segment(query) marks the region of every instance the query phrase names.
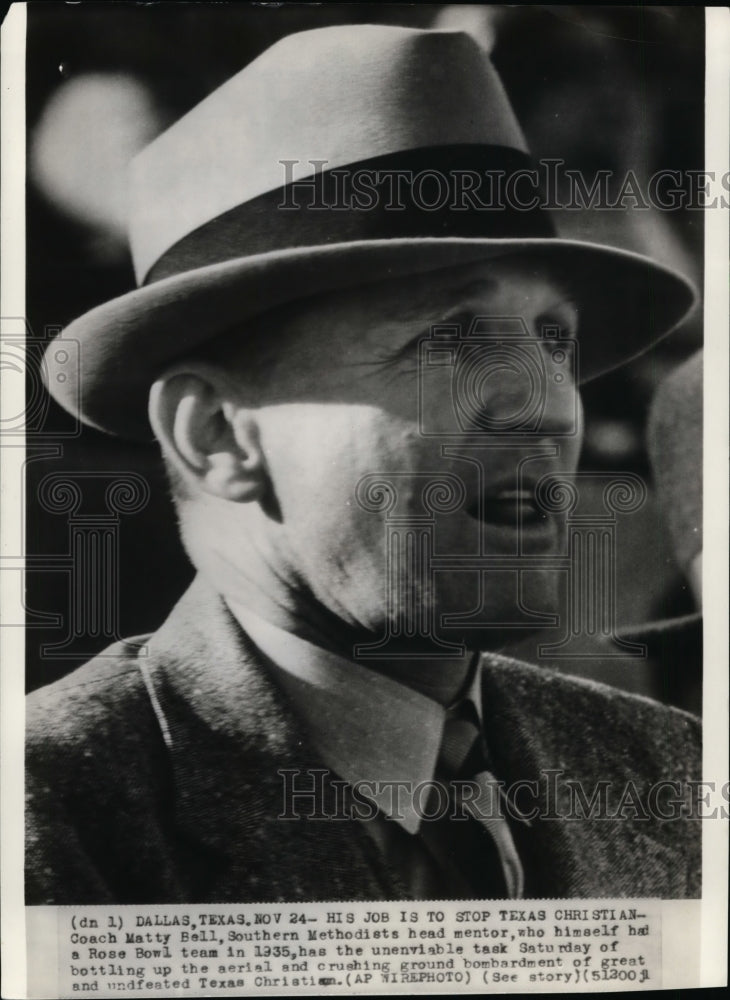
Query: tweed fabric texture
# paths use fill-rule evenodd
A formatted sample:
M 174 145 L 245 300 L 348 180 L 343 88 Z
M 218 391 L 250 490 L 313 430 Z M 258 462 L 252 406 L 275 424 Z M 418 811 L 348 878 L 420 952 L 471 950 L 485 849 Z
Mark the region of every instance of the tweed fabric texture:
M 384 864 L 363 823 L 355 819 L 283 819 L 282 768 L 322 767 L 290 707 L 219 596 L 198 577 L 156 634 L 117 645 L 60 681 L 35 692 L 28 701 L 26 759 L 27 904 L 153 903 L 405 899 L 409 895 L 398 873 Z M 572 679 L 501 656 L 484 655 L 481 663 L 484 728 L 494 771 L 503 782 L 535 781 L 539 807 L 546 816 L 564 811 L 565 782 L 551 783 L 550 774 L 560 771 L 589 791 L 600 781 L 609 781 L 615 793 L 632 781 L 642 801 L 658 780 L 699 780 L 700 722 L 688 714 L 600 685 Z M 515 824 L 517 848 L 526 870 L 526 897 L 695 897 L 700 895 L 700 822 L 625 816 L 616 820 L 543 818 Z M 321 816 L 338 813 L 336 791 L 327 778 L 316 793 Z

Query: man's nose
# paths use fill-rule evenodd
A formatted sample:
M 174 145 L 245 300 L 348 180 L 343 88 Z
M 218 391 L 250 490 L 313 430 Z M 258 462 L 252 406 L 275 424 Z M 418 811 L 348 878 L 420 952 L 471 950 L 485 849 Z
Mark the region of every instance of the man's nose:
M 559 340 L 546 340 L 540 336 L 489 344 L 464 356 L 455 389 L 460 397 L 461 408 L 469 418 L 473 428 L 497 434 L 530 434 L 542 437 L 578 433 L 579 402 L 575 379 L 575 355 L 573 345 Z

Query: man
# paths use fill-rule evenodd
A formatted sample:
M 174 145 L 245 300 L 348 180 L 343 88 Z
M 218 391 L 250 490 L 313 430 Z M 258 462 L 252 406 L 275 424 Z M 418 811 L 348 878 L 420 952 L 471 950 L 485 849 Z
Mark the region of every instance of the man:
M 581 422 L 576 383 L 623 362 L 680 321 L 693 299 L 682 278 L 632 253 L 557 239 L 540 205 L 484 204 L 487 178 L 530 170 L 524 141 L 498 79 L 477 45 L 465 34 L 364 26 L 320 29 L 280 41 L 154 142 L 134 163 L 131 242 L 140 288 L 81 317 L 66 333 L 81 342 L 81 370 L 59 383 L 49 351 L 47 383 L 56 397 L 86 420 L 113 434 L 157 438 L 173 486 L 184 544 L 200 575 L 158 633 L 126 642 L 31 697 L 28 727 L 28 903 L 155 902 L 546 896 L 685 896 L 699 893 L 698 831 L 679 807 L 698 768 L 698 722 L 681 712 L 512 661 L 496 653 L 516 615 L 542 621 L 556 610 L 566 528 L 559 501 L 577 464 Z M 594 803 L 609 792 L 612 818 L 591 816 Z

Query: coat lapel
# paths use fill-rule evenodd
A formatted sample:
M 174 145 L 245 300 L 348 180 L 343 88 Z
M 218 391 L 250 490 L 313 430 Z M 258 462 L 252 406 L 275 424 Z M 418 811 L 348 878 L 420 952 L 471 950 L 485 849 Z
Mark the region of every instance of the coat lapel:
M 577 682 L 558 674 L 499 656 L 484 656 L 482 674 L 486 735 L 497 774 L 507 785 L 527 781 L 521 800 L 523 813 L 536 804 L 540 814 L 528 823 L 515 822 L 515 839 L 527 871 L 527 893 L 534 897 L 595 897 L 620 896 L 681 898 L 699 890 L 692 859 L 698 859 L 699 824 L 685 821 L 661 823 L 648 806 L 647 797 L 651 784 L 669 778 L 683 782 L 697 777 L 692 764 L 697 758 L 689 717 L 676 713 L 675 725 L 667 725 L 669 713 L 652 703 L 588 682 Z M 607 796 L 602 819 L 580 806 L 577 788 L 589 799 L 595 794 Z M 622 815 L 612 818 L 623 800 Z
M 175 839 L 189 855 L 179 869 L 197 872 L 182 890 L 192 898 L 239 901 L 409 898 L 399 875 L 384 864 L 362 823 L 337 816 L 343 802 L 286 700 L 222 601 L 199 577 L 149 643 L 144 671 L 168 749 L 174 792 L 170 809 Z M 542 818 L 513 824 L 516 843 L 526 869 L 529 897 L 660 896 L 677 898 L 698 893 L 698 823 L 664 823 L 625 816 L 617 819 L 566 818 L 566 779 L 578 782 L 589 798 L 599 781 L 608 782 L 613 796 L 632 782 L 643 797 L 651 781 L 696 779 L 697 744 L 683 713 L 668 714 L 653 704 L 502 657 L 483 656 L 482 685 L 485 732 L 496 775 L 509 786 L 518 781 L 533 782 Z M 286 819 L 284 770 L 289 772 L 289 785 L 304 793 L 297 801 L 298 810 L 321 818 Z M 550 772 L 558 772 L 559 801 L 550 785 Z
M 201 877 L 207 880 L 208 897 L 224 900 L 373 899 L 405 895 L 396 874 L 386 869 L 362 823 L 337 817 L 342 798 L 309 741 L 287 703 L 225 605 L 202 579 L 198 577 L 160 630 L 150 639 L 146 673 L 169 752 L 174 782 L 173 820 L 181 840 L 204 848 L 208 855 Z M 300 793 L 295 803 L 303 818 L 282 818 L 293 811 L 285 798 L 286 784 Z

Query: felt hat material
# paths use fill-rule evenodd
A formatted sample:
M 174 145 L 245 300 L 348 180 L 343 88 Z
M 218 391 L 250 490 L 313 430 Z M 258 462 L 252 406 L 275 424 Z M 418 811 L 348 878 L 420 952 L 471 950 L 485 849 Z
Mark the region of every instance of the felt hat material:
M 130 247 L 139 288 L 95 308 L 69 325 L 61 337 L 79 341 L 79 366 L 58 365 L 56 344 L 49 345 L 43 373 L 52 396 L 87 423 L 122 437 L 150 438 L 146 409 L 149 387 L 169 364 L 211 338 L 283 304 L 327 291 L 509 255 L 524 257 L 525 268 L 549 268 L 577 302 L 580 314 L 578 377 L 585 382 L 640 353 L 681 321 L 696 300 L 692 284 L 674 271 L 635 253 L 555 236 L 549 214 L 538 205 L 525 209 L 509 205 L 484 211 L 476 207 L 463 178 L 530 170 L 532 166 L 523 136 L 500 81 L 478 44 L 466 33 L 368 25 L 320 28 L 283 38 L 219 88 L 142 151 L 131 167 Z

